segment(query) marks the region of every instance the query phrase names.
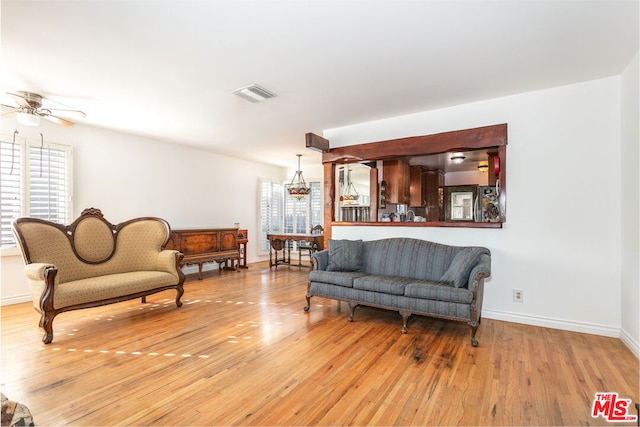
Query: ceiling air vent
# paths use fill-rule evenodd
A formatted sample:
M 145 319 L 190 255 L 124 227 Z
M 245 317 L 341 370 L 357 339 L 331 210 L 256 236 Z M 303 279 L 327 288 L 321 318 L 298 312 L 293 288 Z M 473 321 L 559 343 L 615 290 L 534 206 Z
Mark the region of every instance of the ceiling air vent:
M 234 90 L 233 93 L 239 96 L 252 102 L 260 102 L 270 98 L 277 96 L 268 90 L 256 84 L 251 85 Z

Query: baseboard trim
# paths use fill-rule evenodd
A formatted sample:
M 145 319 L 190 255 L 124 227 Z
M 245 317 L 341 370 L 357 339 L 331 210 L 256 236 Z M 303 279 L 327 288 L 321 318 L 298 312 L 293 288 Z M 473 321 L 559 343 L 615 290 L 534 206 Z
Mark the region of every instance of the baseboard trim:
M 631 335 L 629 335 L 627 331 L 623 329 L 621 329 L 620 334 L 620 338 L 625 345 L 630 349 L 639 360 L 640 358 L 640 344 L 636 341 L 635 341 Z
M 21 295 L 15 295 L 7 297 L 4 297 L 0 298 L 0 306 L 4 306 L 18 304 L 32 301 L 31 295 L 29 294 L 23 294 Z
M 612 337 L 617 338 L 621 338 L 621 330 L 618 328 L 607 326 L 583 322 L 579 322 L 532 315 L 525 315 L 518 313 L 500 311 L 483 309 L 481 315 L 485 318 L 510 322 L 570 331 Z

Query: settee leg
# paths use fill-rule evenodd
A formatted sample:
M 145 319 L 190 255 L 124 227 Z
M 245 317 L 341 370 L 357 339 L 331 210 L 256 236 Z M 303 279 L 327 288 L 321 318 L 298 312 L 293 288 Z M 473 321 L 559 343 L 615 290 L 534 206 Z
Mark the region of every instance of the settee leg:
M 181 283 L 177 288 L 176 305 L 177 307 L 181 307 L 183 304 L 180 300 L 184 293 L 184 289 Z
M 350 313 L 348 317 L 349 322 L 353 322 L 354 318 L 355 309 L 359 304 L 355 302 L 350 301 L 348 304 L 350 309 Z
M 407 326 L 408 320 L 412 313 L 407 311 L 401 311 L 399 312 L 401 316 L 403 321 L 403 325 L 401 331 L 404 334 L 406 334 L 408 330 Z
M 42 312 L 41 325 L 45 332 L 43 336 L 42 340 L 44 344 L 50 344 L 53 339 L 53 320 L 56 314 L 46 312 Z
M 306 306 L 304 307 L 304 311 L 308 312 L 310 309 L 310 300 L 311 296 L 310 295 L 306 295 Z
M 476 338 L 475 338 L 478 327 L 479 326 L 478 323 L 470 323 L 471 331 L 471 344 L 473 347 L 477 347 L 478 346 L 478 342 Z

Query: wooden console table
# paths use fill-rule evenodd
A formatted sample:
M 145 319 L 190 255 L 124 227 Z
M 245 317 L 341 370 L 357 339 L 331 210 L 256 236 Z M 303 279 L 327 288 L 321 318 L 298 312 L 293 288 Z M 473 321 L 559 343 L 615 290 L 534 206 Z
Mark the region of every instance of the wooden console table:
M 240 265 L 240 253 L 238 241 L 238 228 L 217 228 L 215 229 L 184 229 L 172 230 L 171 237 L 165 248 L 177 250 L 184 254 L 181 266 L 198 264 L 198 278 L 202 281 L 202 265 L 207 262 L 218 262 L 219 268 L 232 269 L 238 271 L 238 268 L 223 267 L 229 260 L 233 266 L 235 262 Z
M 277 266 L 283 264 L 301 267 L 309 267 L 308 265 L 302 264 L 291 264 L 290 253 L 290 248 L 287 244 L 288 241 L 312 241 L 317 245 L 317 249 L 320 250 L 324 249 L 324 238 L 323 234 L 302 234 L 283 233 L 279 234 L 266 234 L 270 244 L 270 268 L 274 265 L 277 270 Z M 282 258 L 279 258 L 278 251 L 282 250 Z

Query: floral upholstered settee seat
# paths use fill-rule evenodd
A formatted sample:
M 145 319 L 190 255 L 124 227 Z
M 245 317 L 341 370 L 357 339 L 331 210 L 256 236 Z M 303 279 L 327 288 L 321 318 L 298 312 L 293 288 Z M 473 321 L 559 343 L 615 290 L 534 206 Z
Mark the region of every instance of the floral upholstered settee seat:
M 8 399 L 4 394 L 0 393 L 1 409 L 1 425 L 11 427 L 31 427 L 35 425 L 34 422 L 33 417 L 28 407 L 23 404 Z
M 359 305 L 364 305 L 399 311 L 403 321 L 402 332 L 406 334 L 408 318 L 413 314 L 437 317 L 466 322 L 471 328 L 471 344 L 477 346 L 476 333 L 481 317 L 484 281 L 491 274 L 491 255 L 489 249 L 482 247 L 461 247 L 408 238 L 391 238 L 374 241 L 350 240 L 328 240 L 328 249 L 313 254 L 314 267 L 309 276 L 306 311 L 310 310 L 310 297 L 319 296 L 348 302 L 350 309 L 349 321 L 353 321 L 355 308 Z
M 144 303 L 147 295 L 174 288 L 177 292 L 176 305 L 180 307 L 185 277 L 179 267 L 183 255 L 177 251 L 164 249 L 170 236 L 170 225 L 162 219 L 149 217 L 133 219 L 114 226 L 104 219 L 100 210 L 92 208 L 85 210 L 71 225 L 66 226 L 35 218 L 19 218 L 13 222 L 14 233 L 22 250 L 28 282 L 35 309 L 41 313 L 40 325 L 46 331 L 42 341 L 49 344 L 53 339 L 53 319 L 57 314 L 66 311 L 103 305 L 141 297 Z

